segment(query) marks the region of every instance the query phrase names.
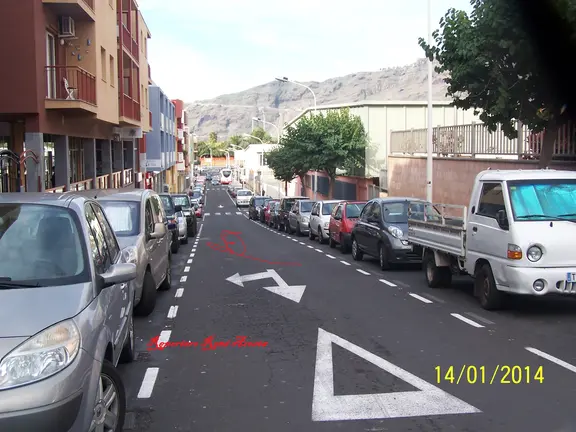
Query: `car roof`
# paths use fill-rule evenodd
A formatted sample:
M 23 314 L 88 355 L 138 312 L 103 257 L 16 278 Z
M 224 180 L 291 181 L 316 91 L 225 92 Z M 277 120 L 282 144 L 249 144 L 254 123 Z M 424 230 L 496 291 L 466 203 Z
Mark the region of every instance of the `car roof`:
M 80 204 L 91 199 L 90 197 L 85 196 L 71 192 L 65 193 L 33 192 L 20 193 L 16 192 L 0 193 L 0 203 L 36 204 L 51 205 L 61 207 L 69 207 L 73 201 L 78 200 Z
M 305 196 L 295 196 L 291 197 L 285 197 L 281 199 L 294 199 L 305 200 L 309 200 L 309 198 Z
M 150 189 L 132 189 L 128 190 L 122 189 L 92 189 L 88 190 L 66 192 L 63 194 L 71 196 L 75 195 L 97 200 L 116 201 L 141 201 L 143 197 L 150 195 L 156 194 L 156 192 Z

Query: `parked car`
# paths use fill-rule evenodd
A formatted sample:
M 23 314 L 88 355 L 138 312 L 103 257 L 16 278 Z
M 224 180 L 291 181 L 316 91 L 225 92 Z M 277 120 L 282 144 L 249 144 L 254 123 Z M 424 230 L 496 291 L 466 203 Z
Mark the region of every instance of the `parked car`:
M 170 230 L 176 227 L 166 225 L 167 221 L 161 200 L 157 193 L 149 189 L 136 189 L 127 191 L 120 189 L 99 189 L 79 192 L 70 192 L 68 194 L 92 197 L 98 201 L 103 208 L 121 247 L 128 249 L 134 247 L 134 254 L 127 258 L 127 262 L 134 262 L 137 266 L 137 277 L 131 282 L 134 286 L 134 313 L 139 316 L 147 316 L 156 308 L 156 290 L 166 291 L 171 288 L 171 262 L 172 258 L 170 249 L 172 238 Z M 162 231 L 158 224 L 164 225 Z
M 299 236 L 308 234 L 309 230 L 310 215 L 313 206 L 315 202 L 311 200 L 297 200 L 294 204 L 288 216 L 288 223 L 287 227 L 289 233 L 295 232 Z
M 241 207 L 245 207 L 249 206 L 249 204 L 253 196 L 253 192 L 247 189 L 240 189 L 236 192 L 235 196 L 236 200 L 236 205 L 238 208 Z
M 244 190 L 243 186 L 236 186 L 232 188 L 231 193 L 231 197 L 236 199 L 238 191 L 243 190 Z
M 271 199 L 271 197 L 261 196 L 252 196 L 249 202 L 249 206 L 248 210 L 249 218 L 253 220 L 261 220 L 260 215 L 261 211 L 265 205 L 266 201 Z
M 329 238 L 329 226 L 330 218 L 333 208 L 342 200 L 325 200 L 323 201 L 318 201 L 314 206 L 311 212 L 309 231 L 309 237 L 312 241 L 317 238 L 320 243 L 326 243 Z
M 193 206 L 189 196 L 185 194 L 173 194 L 172 197 L 175 205 L 180 205 L 184 214 L 186 218 L 187 228 L 187 233 L 188 237 L 194 237 L 198 231 L 197 220 Z
M 191 202 L 191 204 L 198 203 L 202 203 L 203 205 L 204 200 L 203 195 L 201 192 L 195 191 L 190 191 L 188 195 Z
M 329 224 L 329 244 L 331 248 L 333 248 L 340 244 L 340 249 L 342 253 L 348 253 L 351 247 L 351 232 L 357 221 L 360 214 L 366 203 L 366 201 L 344 201 L 335 206 L 332 213 Z
M 220 185 L 220 183 L 219 179 L 215 178 L 213 180 L 212 178 L 211 184 L 212 186 L 216 186 Z
M 181 210 L 181 206 L 175 206 L 171 195 L 167 194 L 159 194 L 169 226 L 169 230 L 170 230 L 172 234 L 171 253 L 178 253 L 180 245 L 178 223 L 176 213 Z
M 136 264 L 123 261 L 134 253 L 122 249 L 100 204 L 94 200 L 83 196 L 46 193 L 1 193 L 0 199 L 0 306 L 0 431 L 87 431 L 104 418 L 110 421 L 111 430 L 122 430 L 126 411 L 126 390 L 116 367 L 119 362 L 131 362 L 135 357 L 134 340 L 132 280 L 137 276 Z M 115 403 L 110 405 L 101 402 L 111 396 Z
M 175 215 L 178 226 L 178 239 L 181 245 L 182 244 L 187 244 L 188 242 L 188 232 L 187 221 L 185 216 L 182 210 L 175 212 Z
M 270 203 L 275 201 L 277 201 L 270 198 L 267 198 L 264 202 L 264 203 L 259 214 L 259 221 L 263 223 L 268 224 L 266 215 L 269 214 Z
M 277 228 L 284 231 L 288 232 L 288 215 L 293 206 L 296 201 L 301 200 L 308 200 L 308 197 L 300 196 L 294 197 L 286 197 L 281 199 L 279 205 L 278 212 L 279 212 L 277 220 Z
M 280 201 L 273 201 L 270 205 L 268 216 L 268 225 L 273 228 L 279 229 L 280 205 Z
M 196 218 L 198 218 L 203 219 L 204 215 L 204 208 L 202 204 L 196 203 L 194 205 L 194 210 Z
M 412 198 L 377 198 L 368 202 L 362 211 L 356 224 L 351 233 L 352 247 L 352 256 L 354 260 L 358 261 L 363 259 L 364 254 L 378 258 L 381 270 L 387 270 L 395 263 L 422 263 L 422 248 L 412 246 L 408 241 L 408 213 L 410 201 L 415 202 Z

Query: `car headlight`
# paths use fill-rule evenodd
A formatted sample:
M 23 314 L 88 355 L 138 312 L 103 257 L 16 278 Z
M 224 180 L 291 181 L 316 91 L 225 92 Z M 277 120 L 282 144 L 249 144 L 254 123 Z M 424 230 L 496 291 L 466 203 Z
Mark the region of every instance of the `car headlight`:
M 528 260 L 532 262 L 536 262 L 540 260 L 542 258 L 543 252 L 541 248 L 537 246 L 531 246 L 527 251 L 527 256 Z
M 79 351 L 81 342 L 79 330 L 72 320 L 67 320 L 48 328 L 29 339 L 5 356 L 0 363 L 0 390 L 30 384 L 47 378 L 61 371 L 71 364 L 77 356 Z
M 309 222 L 309 218 L 305 216 L 303 216 L 302 219 L 303 223 L 307 223 Z
M 136 247 L 130 246 L 127 247 L 121 250 L 121 262 L 124 263 L 130 263 L 137 264 L 137 251 Z
M 391 226 L 387 228 L 389 229 L 388 230 L 391 235 L 401 240 L 404 234 L 403 231 L 399 228 L 395 226 Z
M 328 229 L 329 227 L 329 222 L 325 222 L 324 225 L 324 229 Z

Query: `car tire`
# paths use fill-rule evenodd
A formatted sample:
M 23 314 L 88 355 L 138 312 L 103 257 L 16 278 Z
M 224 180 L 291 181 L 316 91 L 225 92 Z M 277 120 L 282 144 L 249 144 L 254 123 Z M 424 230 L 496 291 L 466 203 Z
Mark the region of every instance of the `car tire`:
M 386 271 L 384 270 L 389 270 L 391 266 L 389 261 L 388 254 L 384 245 L 380 243 L 378 246 L 378 253 L 379 263 L 381 270 Z
M 336 243 L 333 238 L 331 233 L 329 233 L 329 247 L 333 249 L 334 248 L 336 247 Z
M 340 246 L 340 250 L 342 254 L 346 254 L 349 253 L 350 249 L 350 246 L 345 242 L 343 237 L 342 234 L 340 234 L 339 239 Z
M 315 240 L 315 236 L 312 231 L 310 224 L 309 227 L 309 239 L 313 241 Z
M 326 239 L 323 236 L 323 232 L 321 226 L 319 226 L 318 229 L 318 240 L 319 244 L 324 244 L 326 243 Z
M 176 237 L 176 241 L 172 241 L 171 248 L 171 252 L 174 254 L 178 253 L 180 245 L 180 243 Z
M 185 238 L 180 241 L 182 245 L 183 244 L 188 244 L 188 236 L 185 237 L 187 238 Z
M 359 248 L 359 246 L 355 238 L 353 238 L 352 241 L 352 258 L 356 261 L 362 261 L 363 257 L 363 253 Z
M 147 316 L 151 314 L 155 309 L 156 301 L 157 294 L 155 284 L 152 275 L 148 269 L 145 274 L 143 283 L 142 292 L 142 296 L 139 303 L 136 306 L 134 312 L 137 316 Z
M 449 267 L 439 267 L 436 265 L 434 253 L 428 250 L 425 254 L 423 260 L 422 266 L 424 271 L 427 284 L 430 288 L 450 287 L 452 279 L 452 275 L 451 271 Z
M 128 335 L 124 346 L 121 352 L 119 360 L 120 363 L 130 363 L 134 361 L 135 357 L 135 345 L 134 322 L 133 313 L 129 316 L 128 329 Z
M 101 425 L 107 417 L 116 419 L 116 423 L 113 427 L 112 432 L 122 432 L 125 420 L 126 410 L 126 391 L 121 377 L 117 370 L 110 361 L 105 359 L 102 363 L 97 394 L 95 404 L 93 410 L 93 414 L 92 423 L 97 422 Z M 110 407 L 105 406 L 104 395 L 108 392 L 111 387 L 116 397 L 111 397 Z M 106 414 L 109 407 L 114 414 L 114 416 L 107 416 Z
M 171 265 L 172 263 L 172 257 L 170 253 L 168 259 L 168 264 L 165 277 L 158 289 L 161 291 L 167 291 L 171 289 L 172 273 Z
M 475 278 L 475 293 L 479 300 L 481 307 L 486 310 L 497 310 L 503 307 L 504 300 L 504 294 L 497 289 L 494 277 L 490 265 L 486 263 L 482 265 L 476 273 Z

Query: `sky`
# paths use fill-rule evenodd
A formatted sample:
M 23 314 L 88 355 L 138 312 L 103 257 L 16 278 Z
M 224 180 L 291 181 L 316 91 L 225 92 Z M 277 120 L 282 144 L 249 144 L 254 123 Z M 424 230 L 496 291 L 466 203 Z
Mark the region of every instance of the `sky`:
M 276 76 L 284 76 L 299 82 L 318 81 L 362 71 L 375 71 L 382 68 L 406 65 L 424 56 L 417 43 L 418 37 L 427 37 L 427 0 L 291 0 L 282 2 L 275 0 L 137 0 L 152 36 L 149 42 L 149 61 L 154 82 L 162 88 L 169 98 L 191 102 L 237 92 L 272 81 Z M 433 29 L 438 28 L 438 22 L 449 8 L 470 10 L 469 0 L 431 0 Z

